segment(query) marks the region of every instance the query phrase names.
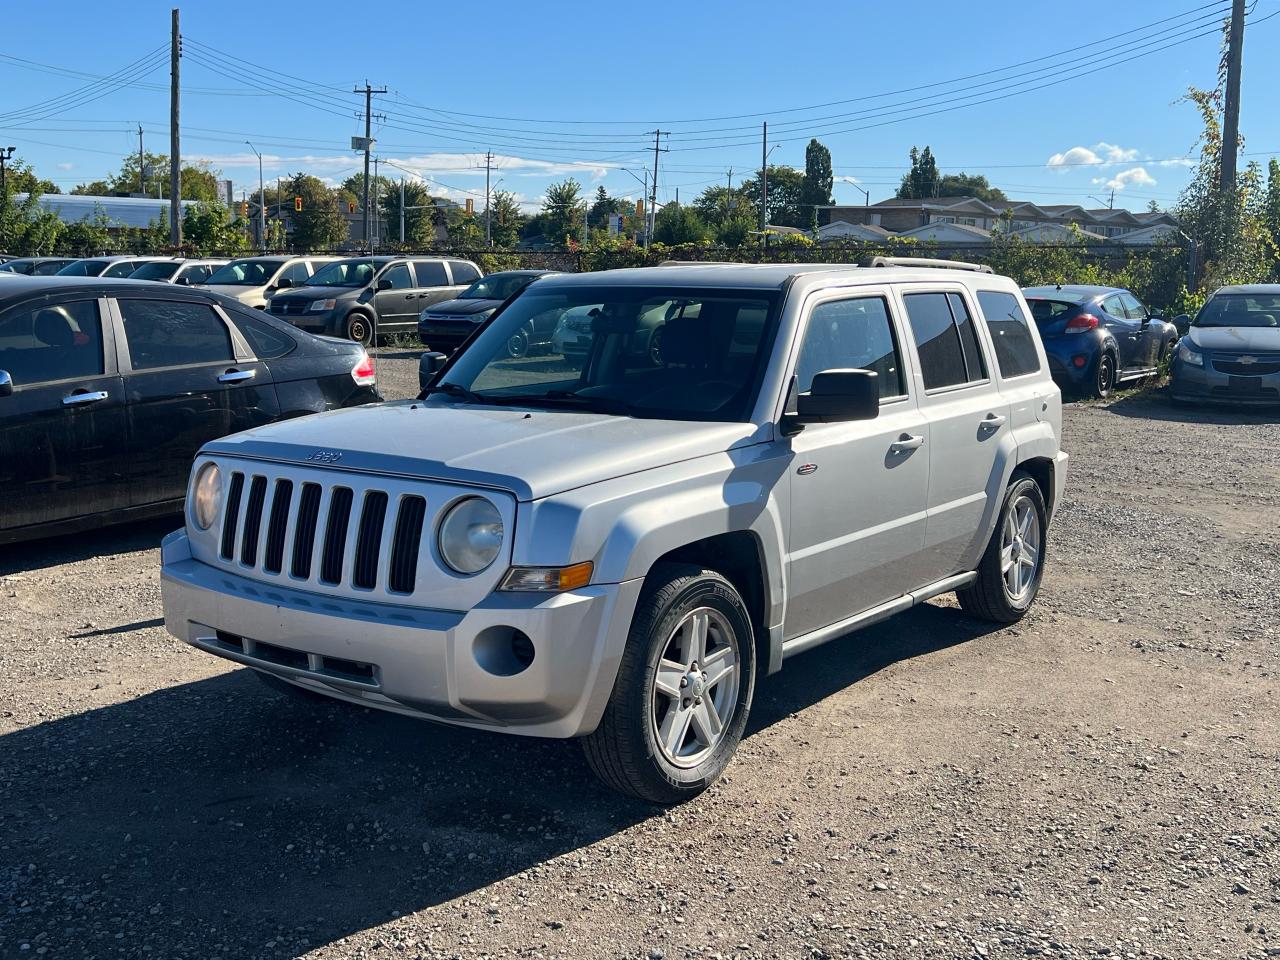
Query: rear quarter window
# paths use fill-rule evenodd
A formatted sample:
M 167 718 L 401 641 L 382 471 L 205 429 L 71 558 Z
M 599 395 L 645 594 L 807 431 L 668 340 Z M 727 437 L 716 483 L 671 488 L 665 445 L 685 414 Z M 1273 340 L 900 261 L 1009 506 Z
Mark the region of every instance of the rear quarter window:
M 256 358 L 266 360 L 277 359 L 291 353 L 297 346 L 296 340 L 287 333 L 278 329 L 268 322 L 238 310 L 234 311 L 228 310 L 233 321 L 247 340 Z
M 991 336 L 998 366 L 1002 377 L 1009 378 L 1026 375 L 1040 370 L 1040 361 L 1028 320 L 1016 297 L 1009 293 L 997 291 L 978 291 L 977 298 Z

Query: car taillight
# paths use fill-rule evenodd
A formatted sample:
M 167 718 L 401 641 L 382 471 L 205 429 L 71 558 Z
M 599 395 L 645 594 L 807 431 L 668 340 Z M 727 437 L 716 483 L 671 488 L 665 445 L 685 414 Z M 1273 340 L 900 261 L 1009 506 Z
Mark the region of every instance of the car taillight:
M 374 386 L 376 382 L 375 366 L 372 358 L 365 354 L 357 365 L 352 369 L 351 374 L 357 386 Z
M 1096 328 L 1099 324 L 1098 318 L 1092 314 L 1082 313 L 1070 319 L 1067 323 L 1065 329 L 1065 333 L 1083 333 Z

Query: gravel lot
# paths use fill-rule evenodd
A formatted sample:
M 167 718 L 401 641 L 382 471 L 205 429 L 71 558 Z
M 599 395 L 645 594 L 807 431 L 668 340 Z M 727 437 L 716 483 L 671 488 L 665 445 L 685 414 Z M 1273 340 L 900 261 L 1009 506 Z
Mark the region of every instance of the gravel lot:
M 313 710 L 269 694 L 250 673 L 180 645 L 161 628 L 157 544 L 174 520 L 0 550 L 0 956 L 85 958 L 402 957 L 1251 957 L 1280 956 L 1280 742 L 1276 594 L 1280 576 L 1280 417 L 1184 412 L 1155 395 L 1068 407 L 1065 444 L 1073 456 L 1068 496 L 1053 530 L 1042 599 L 1022 624 L 1000 630 L 964 617 L 948 597 L 798 658 L 759 688 L 749 736 L 724 781 L 699 799 L 669 812 L 622 800 L 596 785 L 575 745 L 460 731 L 338 705 Z M 388 395 L 417 390 L 413 355 L 392 352 L 380 371 Z

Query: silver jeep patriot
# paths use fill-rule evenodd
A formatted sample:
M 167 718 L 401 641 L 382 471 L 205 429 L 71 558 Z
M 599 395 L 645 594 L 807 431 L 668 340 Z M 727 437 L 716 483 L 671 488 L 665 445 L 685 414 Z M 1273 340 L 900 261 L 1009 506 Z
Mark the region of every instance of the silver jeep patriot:
M 1013 281 L 964 265 L 880 260 L 868 267 L 817 265 L 677 265 L 545 278 L 508 303 L 437 372 L 418 400 L 327 413 L 246 432 L 205 445 L 193 465 L 184 526 L 162 544 L 166 629 L 193 646 L 252 668 L 270 686 L 303 698 L 331 698 L 447 723 L 541 737 L 581 737 L 591 766 L 610 786 L 654 802 L 678 802 L 707 787 L 724 770 L 744 733 L 756 683 L 796 654 L 952 590 L 970 615 L 1007 623 L 1023 616 L 1036 596 L 1044 569 L 1047 528 L 1065 481 L 1060 398 L 1024 299 Z M 574 318 L 554 339 L 566 349 L 511 358 L 510 334 L 549 314 Z

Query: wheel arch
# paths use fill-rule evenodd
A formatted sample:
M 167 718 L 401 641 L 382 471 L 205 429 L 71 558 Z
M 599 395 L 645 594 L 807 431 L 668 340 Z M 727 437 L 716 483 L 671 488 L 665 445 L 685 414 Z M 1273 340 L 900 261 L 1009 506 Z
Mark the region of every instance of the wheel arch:
M 1014 473 L 1021 472 L 1028 474 L 1037 484 L 1042 494 L 1048 515 L 1052 516 L 1055 508 L 1055 475 L 1056 466 L 1052 458 L 1041 456 L 1037 456 L 1022 460 L 1015 467 Z

